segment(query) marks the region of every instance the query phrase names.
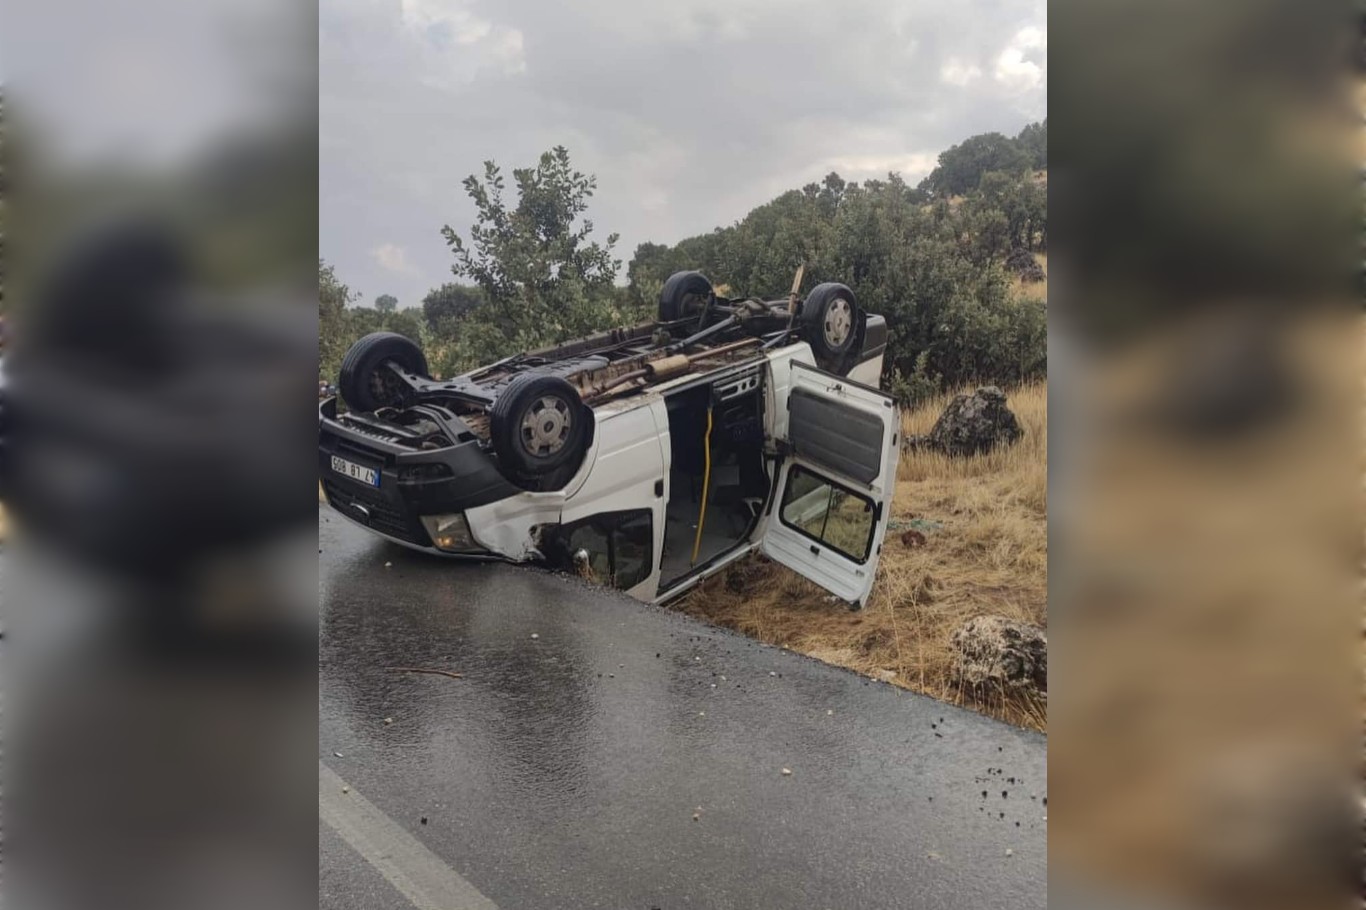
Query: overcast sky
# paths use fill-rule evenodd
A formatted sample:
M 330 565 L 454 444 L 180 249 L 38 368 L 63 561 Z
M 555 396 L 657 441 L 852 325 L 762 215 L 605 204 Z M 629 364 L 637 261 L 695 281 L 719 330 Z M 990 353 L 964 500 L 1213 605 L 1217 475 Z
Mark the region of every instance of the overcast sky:
M 1046 0 L 379 0 L 320 0 L 320 253 L 367 303 L 388 292 L 415 306 L 428 289 L 455 278 L 439 228 L 448 222 L 465 237 L 474 214 L 459 182 L 492 157 L 509 173 L 558 143 L 567 146 L 576 168 L 597 175 L 598 189 L 588 209 L 599 237 L 618 231 L 622 274 L 638 242 L 669 242 L 737 221 L 755 206 L 834 171 L 858 181 L 896 170 L 914 184 L 933 167 L 938 152 L 974 133 L 996 130 L 1010 134 L 1046 115 Z

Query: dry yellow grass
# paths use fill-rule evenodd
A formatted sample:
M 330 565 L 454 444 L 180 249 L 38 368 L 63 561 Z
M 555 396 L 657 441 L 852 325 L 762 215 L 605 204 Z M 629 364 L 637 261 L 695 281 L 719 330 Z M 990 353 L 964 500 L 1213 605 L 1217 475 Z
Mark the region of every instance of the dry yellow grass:
M 1046 700 L 1010 693 L 979 697 L 962 690 L 952 679 L 948 641 L 955 627 L 973 616 L 992 613 L 1046 625 L 1047 587 L 1046 383 L 1038 383 L 1010 392 L 1009 402 L 1026 432 L 1018 444 L 981 456 L 954 458 L 927 452 L 903 452 L 893 506 L 894 519 L 923 518 L 943 525 L 925 534 L 925 545 L 902 541 L 902 531 L 888 531 L 873 592 L 864 610 L 852 613 L 829 601 L 825 593 L 796 574 L 754 556 L 700 586 L 677 605 L 683 612 L 772 643 L 1030 728 L 1046 729 Z M 946 396 L 903 416 L 906 433 L 925 433 L 948 401 Z

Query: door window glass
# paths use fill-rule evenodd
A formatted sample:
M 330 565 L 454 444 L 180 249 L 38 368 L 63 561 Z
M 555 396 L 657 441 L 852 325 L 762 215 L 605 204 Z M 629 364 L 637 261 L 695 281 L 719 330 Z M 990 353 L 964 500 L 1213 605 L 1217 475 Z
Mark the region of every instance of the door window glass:
M 860 563 L 867 560 L 875 526 L 873 503 L 869 499 L 808 471 L 800 466 L 793 466 L 789 473 L 781 505 L 780 518 L 784 524 Z
M 593 580 L 624 590 L 631 588 L 645 580 L 651 574 L 653 563 L 652 514 L 649 509 L 601 513 L 564 528 L 570 558 L 575 569 L 590 576 Z

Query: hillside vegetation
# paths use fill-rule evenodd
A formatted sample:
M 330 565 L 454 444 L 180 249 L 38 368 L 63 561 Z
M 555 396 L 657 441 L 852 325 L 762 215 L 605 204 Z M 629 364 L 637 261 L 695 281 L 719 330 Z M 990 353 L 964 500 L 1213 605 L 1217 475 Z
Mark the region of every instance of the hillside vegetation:
M 1046 370 L 1046 308 L 1042 294 L 1006 271 L 1004 263 L 1010 251 L 1047 252 L 1046 123 L 1029 125 L 1014 139 L 995 132 L 972 137 L 942 153 L 937 168 L 915 187 L 896 174 L 859 184 L 832 173 L 756 208 L 734 224 L 671 244 L 641 243 L 625 266 L 626 286 L 618 284 L 623 262 L 615 256 L 616 234 L 598 240 L 586 212 L 598 181 L 573 169 L 566 148 L 549 150 L 533 165 L 506 173 L 493 161 L 463 183 L 479 214 L 466 233 L 445 225 L 439 229 L 451 251 L 453 280 L 431 289 L 418 309 L 381 294 L 372 307 L 354 306 L 356 296 L 331 264 L 320 262 L 319 320 L 321 375 L 332 378 L 348 345 L 362 334 L 382 328 L 406 334 L 422 343 L 433 371 L 448 376 L 504 356 L 610 327 L 651 319 L 662 283 L 672 272 L 697 268 L 734 293 L 778 296 L 786 291 L 798 266 L 805 264 L 806 288 L 823 281 L 847 282 L 864 308 L 887 316 L 891 330 L 884 382 L 907 404 L 921 401 L 948 388 L 984 379 L 1008 386 L 1042 377 Z

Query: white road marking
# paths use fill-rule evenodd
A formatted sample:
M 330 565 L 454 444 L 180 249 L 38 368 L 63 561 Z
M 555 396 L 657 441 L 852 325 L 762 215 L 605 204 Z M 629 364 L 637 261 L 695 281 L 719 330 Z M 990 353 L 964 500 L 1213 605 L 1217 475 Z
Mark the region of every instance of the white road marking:
M 440 858 L 360 794 L 323 763 L 319 762 L 319 817 L 380 873 L 419 910 L 498 910 L 497 906 L 451 868 Z

